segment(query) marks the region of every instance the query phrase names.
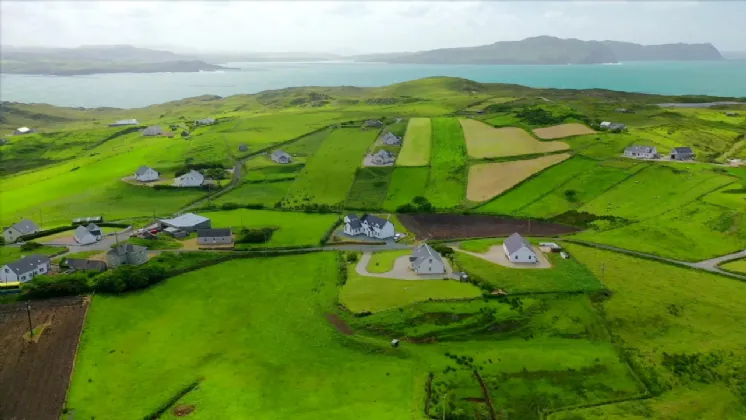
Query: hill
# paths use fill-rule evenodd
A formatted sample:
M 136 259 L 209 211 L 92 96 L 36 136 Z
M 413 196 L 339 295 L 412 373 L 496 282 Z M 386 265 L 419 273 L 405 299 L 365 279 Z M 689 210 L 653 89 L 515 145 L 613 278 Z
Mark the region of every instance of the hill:
M 709 60 L 721 60 L 724 58 L 717 49 L 711 44 L 687 44 L 681 43 L 673 44 L 651 45 L 642 45 L 633 43 L 613 41 L 603 41 L 603 44 L 610 48 L 619 61 L 686 61 Z

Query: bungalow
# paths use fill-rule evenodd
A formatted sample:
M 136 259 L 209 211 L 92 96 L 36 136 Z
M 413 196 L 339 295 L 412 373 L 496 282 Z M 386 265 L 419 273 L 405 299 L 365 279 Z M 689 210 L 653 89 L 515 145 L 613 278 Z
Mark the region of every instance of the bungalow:
M 76 228 L 74 236 L 74 240 L 80 245 L 87 245 L 95 243 L 98 239 L 89 231 L 87 227 L 81 225 Z
M 14 282 L 26 282 L 32 280 L 34 276 L 41 274 L 45 274 L 49 272 L 51 264 L 50 258 L 46 256 L 38 254 L 34 254 L 4 265 L 0 269 L 0 281 L 7 283 Z
M 127 119 L 123 120 L 120 120 L 110 124 L 108 126 L 112 127 L 121 126 L 135 125 L 139 125 L 139 123 L 137 119 Z
M 418 274 L 444 274 L 446 270 L 445 268 L 445 264 L 440 253 L 439 253 L 426 244 L 422 244 L 414 248 L 409 258 L 410 264 L 410 268 Z
M 83 271 L 92 271 L 103 272 L 107 270 L 107 266 L 106 262 L 102 261 L 91 260 L 85 259 L 74 259 L 70 258 L 65 260 L 65 264 L 69 268 L 68 272 Z
M 402 139 L 402 138 L 390 132 L 387 132 L 382 138 L 382 143 L 388 145 L 401 145 Z
M 609 121 L 605 121 L 600 124 L 600 128 L 603 129 L 614 132 L 618 132 L 622 131 L 626 129 L 626 124 L 607 122 Z
M 625 148 L 624 152 L 624 156 L 627 157 L 642 159 L 653 159 L 659 157 L 656 147 L 641 146 L 636 145 Z
M 367 120 L 363 123 L 363 127 L 376 127 L 378 128 L 383 127 L 383 122 L 379 120 Z
M 233 237 L 231 228 L 217 228 L 215 229 L 201 229 L 197 230 L 197 242 L 198 246 L 225 245 L 233 245 Z
M 516 263 L 538 263 L 537 256 L 530 243 L 517 233 L 514 233 L 504 241 L 503 246 L 504 251 L 509 261 Z
M 287 153 L 283 151 L 278 149 L 278 150 L 273 151 L 270 156 L 273 161 L 280 164 L 287 164 L 291 162 L 292 160 L 291 156 Z
M 373 164 L 380 165 L 393 164 L 395 160 L 395 155 L 387 150 L 380 150 L 376 153 L 372 155 L 371 161 Z
M 33 222 L 27 219 L 23 219 L 18 222 L 6 228 L 3 232 L 4 239 L 6 243 L 13 243 L 21 237 L 27 235 L 35 234 L 41 231 L 40 227 Z
M 161 219 L 160 224 L 164 229 L 170 227 L 187 232 L 193 232 L 202 229 L 207 229 L 211 228 L 211 219 L 191 213 L 187 213 L 172 219 Z
M 163 134 L 163 129 L 158 125 L 154 125 L 149 127 L 148 127 L 142 131 L 142 136 L 158 136 L 162 134 Z
M 690 147 L 674 147 L 670 154 L 670 159 L 679 161 L 694 160 L 695 154 Z
M 195 125 L 210 125 L 215 124 L 216 120 L 213 118 L 207 118 L 203 119 L 197 120 L 195 122 Z
M 140 265 L 147 262 L 147 248 L 142 246 L 130 244 L 123 244 L 115 247 L 108 251 L 106 255 L 108 266 L 113 268 L 122 265 Z
M 139 167 L 134 176 L 137 181 L 146 182 L 155 181 L 159 179 L 159 172 L 147 166 Z
M 395 234 L 395 226 L 389 221 L 373 215 L 366 214 L 359 218 L 354 214 L 350 214 L 344 217 L 345 227 L 344 225 L 343 232 L 350 236 L 365 235 L 372 238 L 385 239 L 393 237 Z
M 19 135 L 30 134 L 35 132 L 35 129 L 31 129 L 27 127 L 20 127 L 14 131 L 14 135 Z
M 194 170 L 190 170 L 189 172 L 180 176 L 175 178 L 173 185 L 179 187 L 197 187 L 201 186 L 204 182 L 204 177 L 201 173 Z

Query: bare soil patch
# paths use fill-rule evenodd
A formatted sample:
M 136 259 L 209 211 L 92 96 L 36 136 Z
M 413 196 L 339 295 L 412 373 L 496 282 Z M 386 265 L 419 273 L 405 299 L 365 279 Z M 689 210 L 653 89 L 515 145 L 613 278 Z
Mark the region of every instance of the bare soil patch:
M 572 233 L 581 230 L 575 227 L 533 220 L 529 224 L 528 220 L 485 215 L 432 214 L 403 214 L 399 216 L 400 222 L 419 239 L 454 239 L 508 236 L 513 233 L 518 233 L 527 236 L 551 236 Z
M 345 321 L 341 319 L 338 315 L 334 314 L 327 313 L 326 316 L 327 320 L 340 332 L 346 335 L 353 335 L 354 331 Z
M 181 417 L 186 416 L 192 413 L 196 408 L 197 407 L 193 404 L 189 404 L 187 405 L 181 404 L 176 406 L 173 410 L 173 414 L 177 417 Z
M 0 419 L 14 419 L 55 420 L 59 419 L 66 395 L 77 346 L 87 307 L 87 299 L 75 297 L 32 302 L 32 324 L 36 327 L 48 324 L 38 342 L 30 342 L 24 339 L 24 334 L 28 334 L 28 321 L 25 303 L 6 305 L 0 305 L 0 362 L 0 392 L 2 402 L 0 406 Z
M 591 134 L 597 133 L 594 130 L 582 124 L 574 123 L 564 124 L 548 127 L 534 129 L 533 132 L 536 136 L 542 139 L 555 139 L 573 136 Z
M 472 201 L 481 202 L 488 200 L 506 191 L 532 175 L 569 158 L 571 154 L 563 153 L 561 154 L 549 155 L 534 159 L 491 163 L 477 164 L 470 166 L 467 191 L 467 198 Z

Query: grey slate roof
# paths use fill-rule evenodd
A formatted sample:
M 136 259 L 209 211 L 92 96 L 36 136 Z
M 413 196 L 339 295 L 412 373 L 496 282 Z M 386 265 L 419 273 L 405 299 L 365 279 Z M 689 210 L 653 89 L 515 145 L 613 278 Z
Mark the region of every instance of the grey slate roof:
M 381 228 L 390 222 L 384 219 L 374 215 L 373 215 L 366 214 L 361 217 L 361 222 L 363 221 L 367 221 L 368 225 L 373 226 L 375 226 Z
M 273 151 L 271 155 L 272 156 L 275 158 L 279 158 L 283 156 L 287 157 L 289 159 L 292 157 L 287 153 L 283 151 L 278 149 L 278 150 Z
M 232 236 L 232 232 L 231 228 L 215 228 L 211 229 L 201 229 L 197 230 L 197 234 L 199 238 L 210 237 L 225 237 Z
M 360 221 L 361 220 L 355 219 L 349 222 L 350 227 L 355 230 L 360 229 L 362 225 Z
M 149 167 L 144 165 L 137 169 L 136 174 L 137 176 L 144 175 L 149 169 L 153 169 Z M 158 172 L 157 170 L 156 172 Z
M 87 230 L 90 232 L 97 231 L 101 232 L 101 228 L 95 224 L 94 223 L 90 223 L 87 227 Z
M 436 251 L 431 247 L 427 244 L 421 244 L 413 249 L 412 253 L 409 258 L 416 266 L 420 264 L 424 259 L 430 258 L 434 258 L 442 263 L 442 259 L 441 254 Z
M 209 220 L 208 218 L 191 213 L 187 213 L 172 219 L 161 219 L 161 222 L 176 227 L 192 227 Z
M 105 262 L 85 259 L 67 259 L 66 264 L 71 268 L 77 270 L 87 270 L 104 271 L 107 269 L 107 265 Z
M 162 134 L 163 132 L 162 128 L 158 125 L 154 125 L 154 126 L 147 127 L 147 128 L 143 130 L 142 135 L 145 136 L 153 136 Z
M 133 253 L 138 252 L 147 251 L 147 248 L 142 246 L 130 244 L 128 243 L 126 244 L 120 245 L 114 248 L 107 252 L 107 254 L 122 256 L 128 253 Z
M 16 275 L 22 274 L 34 270 L 38 265 L 46 263 L 46 264 L 50 264 L 51 260 L 46 256 L 38 254 L 34 254 L 29 256 L 28 256 L 7 264 L 8 268 L 12 270 Z
M 640 146 L 634 145 L 636 146 L 632 146 L 625 148 L 625 152 L 638 153 L 638 154 L 643 153 L 654 153 L 656 149 L 652 147 L 644 146 Z
M 352 221 L 353 220 L 358 220 L 358 218 L 356 214 L 348 214 L 346 217 L 350 220 Z
M 383 149 L 381 150 L 379 150 L 375 155 L 381 156 L 381 157 L 385 159 L 389 159 L 394 157 L 394 155 L 393 153 Z
M 525 239 L 520 235 L 518 233 L 514 233 L 507 238 L 504 242 L 504 244 L 509 254 L 512 254 L 517 251 L 521 248 L 525 246 L 530 249 L 532 249 L 531 244 Z
M 693 150 L 689 147 L 674 147 L 673 150 L 676 154 L 694 154 Z
M 77 238 L 82 238 L 90 234 L 90 233 L 89 229 L 84 226 L 81 225 L 76 228 L 74 235 Z
M 33 222 L 27 219 L 22 219 L 22 220 L 12 225 L 12 229 L 13 228 L 18 231 L 22 234 L 28 234 L 40 230 L 39 226 Z

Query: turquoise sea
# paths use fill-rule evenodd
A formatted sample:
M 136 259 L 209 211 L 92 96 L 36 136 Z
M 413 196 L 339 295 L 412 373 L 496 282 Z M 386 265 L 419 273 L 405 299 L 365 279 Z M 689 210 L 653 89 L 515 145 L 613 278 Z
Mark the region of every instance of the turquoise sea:
M 364 63 L 225 63 L 230 67 L 240 67 L 239 71 L 204 72 L 196 73 L 116 74 L 65 77 L 53 76 L 0 75 L 0 100 L 33 103 L 47 103 L 60 106 L 133 108 L 206 94 L 225 96 L 298 86 L 381 86 L 431 76 L 455 76 L 482 82 L 514 83 L 534 87 L 569 88 L 596 88 L 662 94 L 704 94 L 716 96 L 746 97 L 746 60 L 728 60 L 713 62 L 636 62 L 601 65 L 431 65 Z

